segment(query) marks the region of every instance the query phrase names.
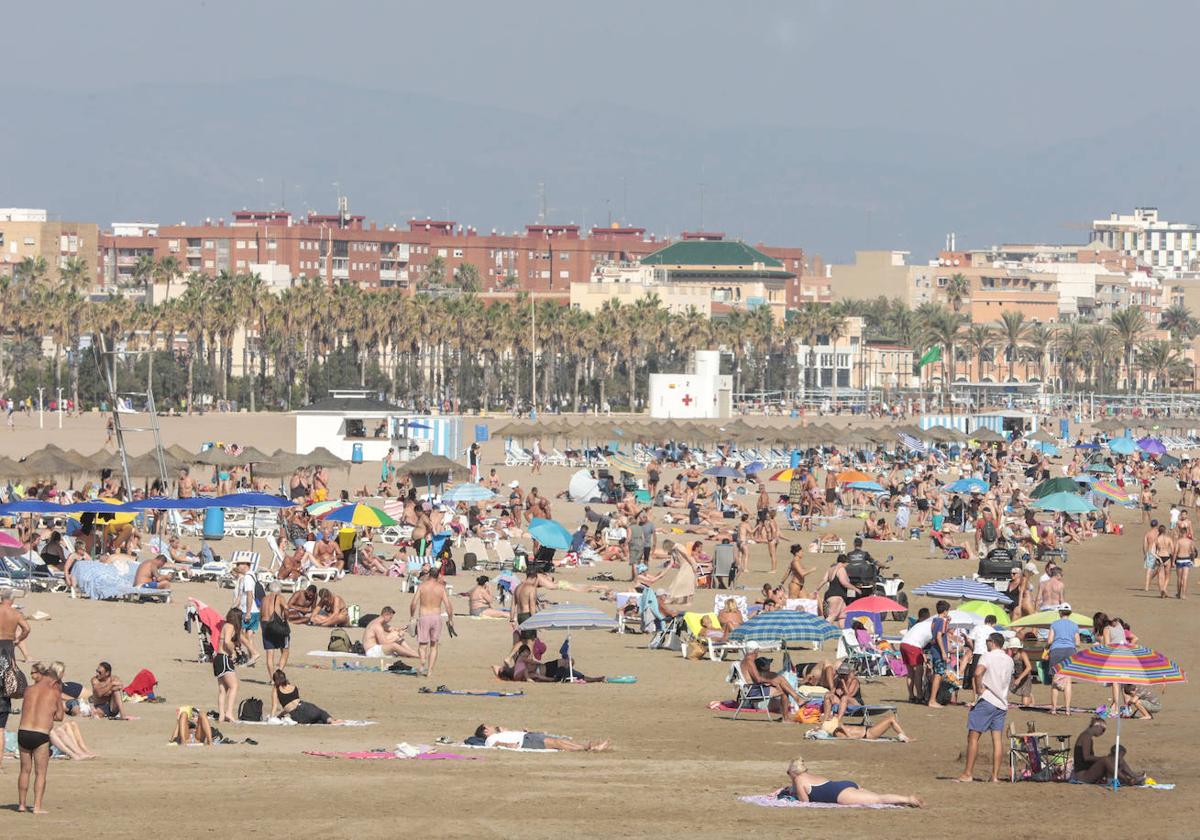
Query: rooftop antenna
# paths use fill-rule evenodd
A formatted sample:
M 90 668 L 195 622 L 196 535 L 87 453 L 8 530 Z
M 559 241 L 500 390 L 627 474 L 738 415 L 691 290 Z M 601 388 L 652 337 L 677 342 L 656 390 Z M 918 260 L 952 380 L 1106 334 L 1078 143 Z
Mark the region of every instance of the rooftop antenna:
M 544 182 L 538 182 L 538 193 L 540 206 L 539 217 L 539 224 L 545 224 L 547 220 L 547 202 L 545 184 Z

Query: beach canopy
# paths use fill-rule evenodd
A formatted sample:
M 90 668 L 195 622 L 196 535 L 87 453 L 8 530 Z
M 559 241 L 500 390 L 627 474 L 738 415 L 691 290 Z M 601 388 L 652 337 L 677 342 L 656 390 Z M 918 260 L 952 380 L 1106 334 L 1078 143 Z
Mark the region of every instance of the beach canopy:
M 359 503 L 341 506 L 325 513 L 320 518 L 327 521 L 341 522 L 360 527 L 384 527 L 398 524 L 396 520 L 378 508 Z
M 943 492 L 954 493 L 987 493 L 990 489 L 990 483 L 976 478 L 965 478 L 954 481 L 950 484 L 943 487 Z
M 586 502 L 598 500 L 602 498 L 599 481 L 592 476 L 589 470 L 581 469 L 572 475 L 568 484 L 568 492 L 571 502 Z
M 530 536 L 543 546 L 554 549 L 565 550 L 570 547 L 572 540 L 572 534 L 563 526 L 556 521 L 535 517 L 531 519 L 527 530 Z
M 986 427 L 981 427 L 974 430 L 968 434 L 968 438 L 976 441 L 980 443 L 999 443 L 1007 440 L 1004 436 Z
M 442 501 L 450 503 L 487 501 L 495 498 L 496 494 L 485 486 L 472 482 L 465 482 L 453 486 L 442 494 Z
M 1011 600 L 1008 596 L 989 585 L 967 577 L 956 577 L 937 580 L 919 587 L 913 590 L 914 594 L 943 598 L 967 600 L 979 600 L 1010 604 Z
M 907 612 L 908 607 L 884 596 L 875 595 L 854 600 L 846 607 L 849 612 L 861 612 L 875 614 L 886 612 L 895 612 L 902 613 Z
M 1032 506 L 1038 509 L 1049 511 L 1071 513 L 1086 513 L 1095 511 L 1096 507 L 1092 503 L 1075 493 L 1063 492 L 1056 492 L 1038 499 Z
M 1061 617 L 1057 610 L 1050 609 L 1029 615 L 1013 621 L 1009 626 L 1013 627 L 1047 627 Z M 1092 618 L 1083 614 L 1072 612 L 1067 618 L 1078 626 L 1090 627 L 1094 624 Z
M 760 612 L 735 629 L 730 637 L 733 641 L 742 642 L 752 641 L 763 642 L 820 642 L 840 637 L 841 632 L 839 628 L 824 619 L 806 612 L 795 610 L 773 610 L 768 612 Z
M 150 510 L 195 510 L 218 506 L 214 497 L 192 497 L 183 499 L 171 497 L 149 497 L 143 499 L 127 503 L 124 508 L 131 511 Z
M 1092 486 L 1092 492 L 1119 504 L 1127 504 L 1133 501 L 1133 497 L 1128 493 L 1114 484 L 1107 481 L 1096 481 Z
M 582 605 L 565 603 L 547 607 L 528 618 L 519 625 L 519 629 L 525 631 L 562 629 L 567 631 L 567 639 L 559 651 L 568 659 L 569 678 L 573 680 L 574 676 L 570 639 L 572 630 L 582 630 L 597 629 L 611 631 L 617 629 L 618 624 L 615 618 L 595 608 Z
M 1069 477 L 1057 477 L 1041 482 L 1030 493 L 1031 498 L 1038 499 L 1060 492 L 1071 493 L 1079 493 L 1081 489 L 1077 481 Z
M 739 470 L 728 466 L 718 465 L 709 468 L 703 471 L 704 475 L 712 477 L 735 479 L 739 479 L 744 478 L 744 474 Z
M 0 505 L 0 516 L 13 516 L 27 514 L 45 515 L 60 514 L 64 513 L 64 505 L 49 501 L 34 499 L 25 499 Z

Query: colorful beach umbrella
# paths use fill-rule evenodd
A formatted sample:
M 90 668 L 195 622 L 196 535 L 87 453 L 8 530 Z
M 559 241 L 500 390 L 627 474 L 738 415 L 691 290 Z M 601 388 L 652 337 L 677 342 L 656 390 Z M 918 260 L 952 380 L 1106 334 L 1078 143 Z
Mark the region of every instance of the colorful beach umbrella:
M 644 467 L 633 459 L 628 456 L 618 453 L 614 453 L 604 456 L 609 466 L 623 472 L 629 473 L 633 475 L 643 475 L 647 472 Z
M 1045 610 L 1040 612 L 1025 616 L 1012 622 L 1010 627 L 1047 627 L 1061 617 L 1057 610 Z M 1071 612 L 1067 618 L 1080 627 L 1091 627 L 1093 622 L 1091 617 L 1079 613 Z
M 1089 465 L 1086 469 L 1088 473 L 1097 474 L 1114 474 L 1114 468 L 1103 462 L 1098 462 Z
M 1178 665 L 1161 653 L 1145 647 L 1096 645 L 1078 651 L 1060 665 L 1056 675 L 1094 683 L 1132 685 L 1155 685 L 1176 684 L 1186 682 L 1186 677 Z M 1117 712 L 1116 753 L 1120 757 L 1121 715 Z M 1115 772 L 1112 784 L 1114 789 L 1120 785 Z
M 1010 604 L 1011 600 L 1008 596 L 989 585 L 967 577 L 958 577 L 937 580 L 919 587 L 913 590 L 914 594 L 934 597 L 965 600 L 979 600 L 995 602 L 1003 604 Z
M 1047 511 L 1073 513 L 1088 513 L 1096 510 L 1095 505 L 1075 493 L 1063 492 L 1058 492 L 1043 497 L 1034 502 L 1033 507 Z
M 555 521 L 541 518 L 534 517 L 530 522 L 528 529 L 530 536 L 543 546 L 559 550 L 565 550 L 570 547 L 572 540 L 572 534 L 562 525 Z
M 319 517 L 344 505 L 340 500 L 326 500 L 324 501 L 316 502 L 307 506 L 306 512 L 313 516 Z
M 768 612 L 760 612 L 735 629 L 731 635 L 732 640 L 740 642 L 754 641 L 761 642 L 820 642 L 840 637 L 841 633 L 840 629 L 824 619 L 806 612 L 795 610 L 773 610 Z
M 341 522 L 360 527 L 384 527 L 398 524 L 396 520 L 378 508 L 359 503 L 341 506 L 327 512 L 319 517 L 326 521 Z
M 960 605 L 959 610 L 966 612 L 975 614 L 985 618 L 990 615 L 995 617 L 997 624 L 1004 626 L 1008 625 L 1010 620 L 1007 612 L 997 604 L 990 602 L 977 600 L 973 600 Z
M 786 468 L 769 476 L 769 481 L 789 482 L 796 476 L 801 474 L 801 470 L 798 468 Z
M 847 610 L 853 612 L 863 612 L 875 614 L 887 612 L 907 612 L 908 607 L 884 596 L 875 595 L 854 600 L 847 606 Z
M 1092 492 L 1116 503 L 1121 504 L 1127 504 L 1132 501 L 1132 497 L 1122 489 L 1109 481 L 1099 480 L 1092 484 Z
M 856 469 L 850 469 L 839 472 L 836 478 L 838 484 L 846 484 L 856 482 L 868 482 L 873 481 L 872 477 L 861 471 Z
M 1151 455 L 1162 455 L 1167 452 L 1167 448 L 1159 439 L 1148 436 L 1137 441 L 1138 448 L 1144 452 Z

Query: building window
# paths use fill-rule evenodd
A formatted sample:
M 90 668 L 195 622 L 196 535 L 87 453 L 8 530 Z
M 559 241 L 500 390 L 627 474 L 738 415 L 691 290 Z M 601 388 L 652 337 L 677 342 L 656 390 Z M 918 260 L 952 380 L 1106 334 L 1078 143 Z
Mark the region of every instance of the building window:
M 453 257 L 461 259 L 463 256 L 463 249 L 454 249 L 453 253 Z
M 437 250 L 437 255 L 442 258 L 446 258 L 448 254 L 448 250 L 443 248 Z

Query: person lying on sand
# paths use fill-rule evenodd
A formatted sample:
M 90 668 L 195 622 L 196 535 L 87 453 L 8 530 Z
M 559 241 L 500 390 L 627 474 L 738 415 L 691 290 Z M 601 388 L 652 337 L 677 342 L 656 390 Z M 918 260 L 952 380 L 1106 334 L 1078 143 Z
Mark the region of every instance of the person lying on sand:
M 545 733 L 516 729 L 507 729 L 496 725 L 480 724 L 473 735 L 477 739 L 484 739 L 484 746 L 508 749 L 579 751 L 599 752 L 609 749 L 611 742 L 607 740 L 579 743 L 569 738 L 552 736 Z
M 208 718 L 204 710 L 198 707 L 188 706 L 182 706 L 177 709 L 177 715 L 173 730 L 169 740 L 169 744 L 185 745 L 189 743 L 198 743 L 210 747 L 213 743 L 212 729 Z
M 778 798 L 797 801 L 851 806 L 856 805 L 901 805 L 916 808 L 924 807 L 924 800 L 917 796 L 907 796 L 892 794 L 880 794 L 859 787 L 857 783 L 847 780 L 835 781 L 810 773 L 802 758 L 796 757 L 786 769 L 790 784 L 776 793 Z
M 891 733 L 895 733 L 897 740 L 904 742 L 908 742 L 912 739 L 903 731 L 895 715 L 890 713 L 883 716 L 869 727 L 862 725 L 847 725 L 843 723 L 844 709 L 839 709 L 835 716 L 823 722 L 817 731 L 822 731 L 839 738 L 869 740 L 877 740 Z

